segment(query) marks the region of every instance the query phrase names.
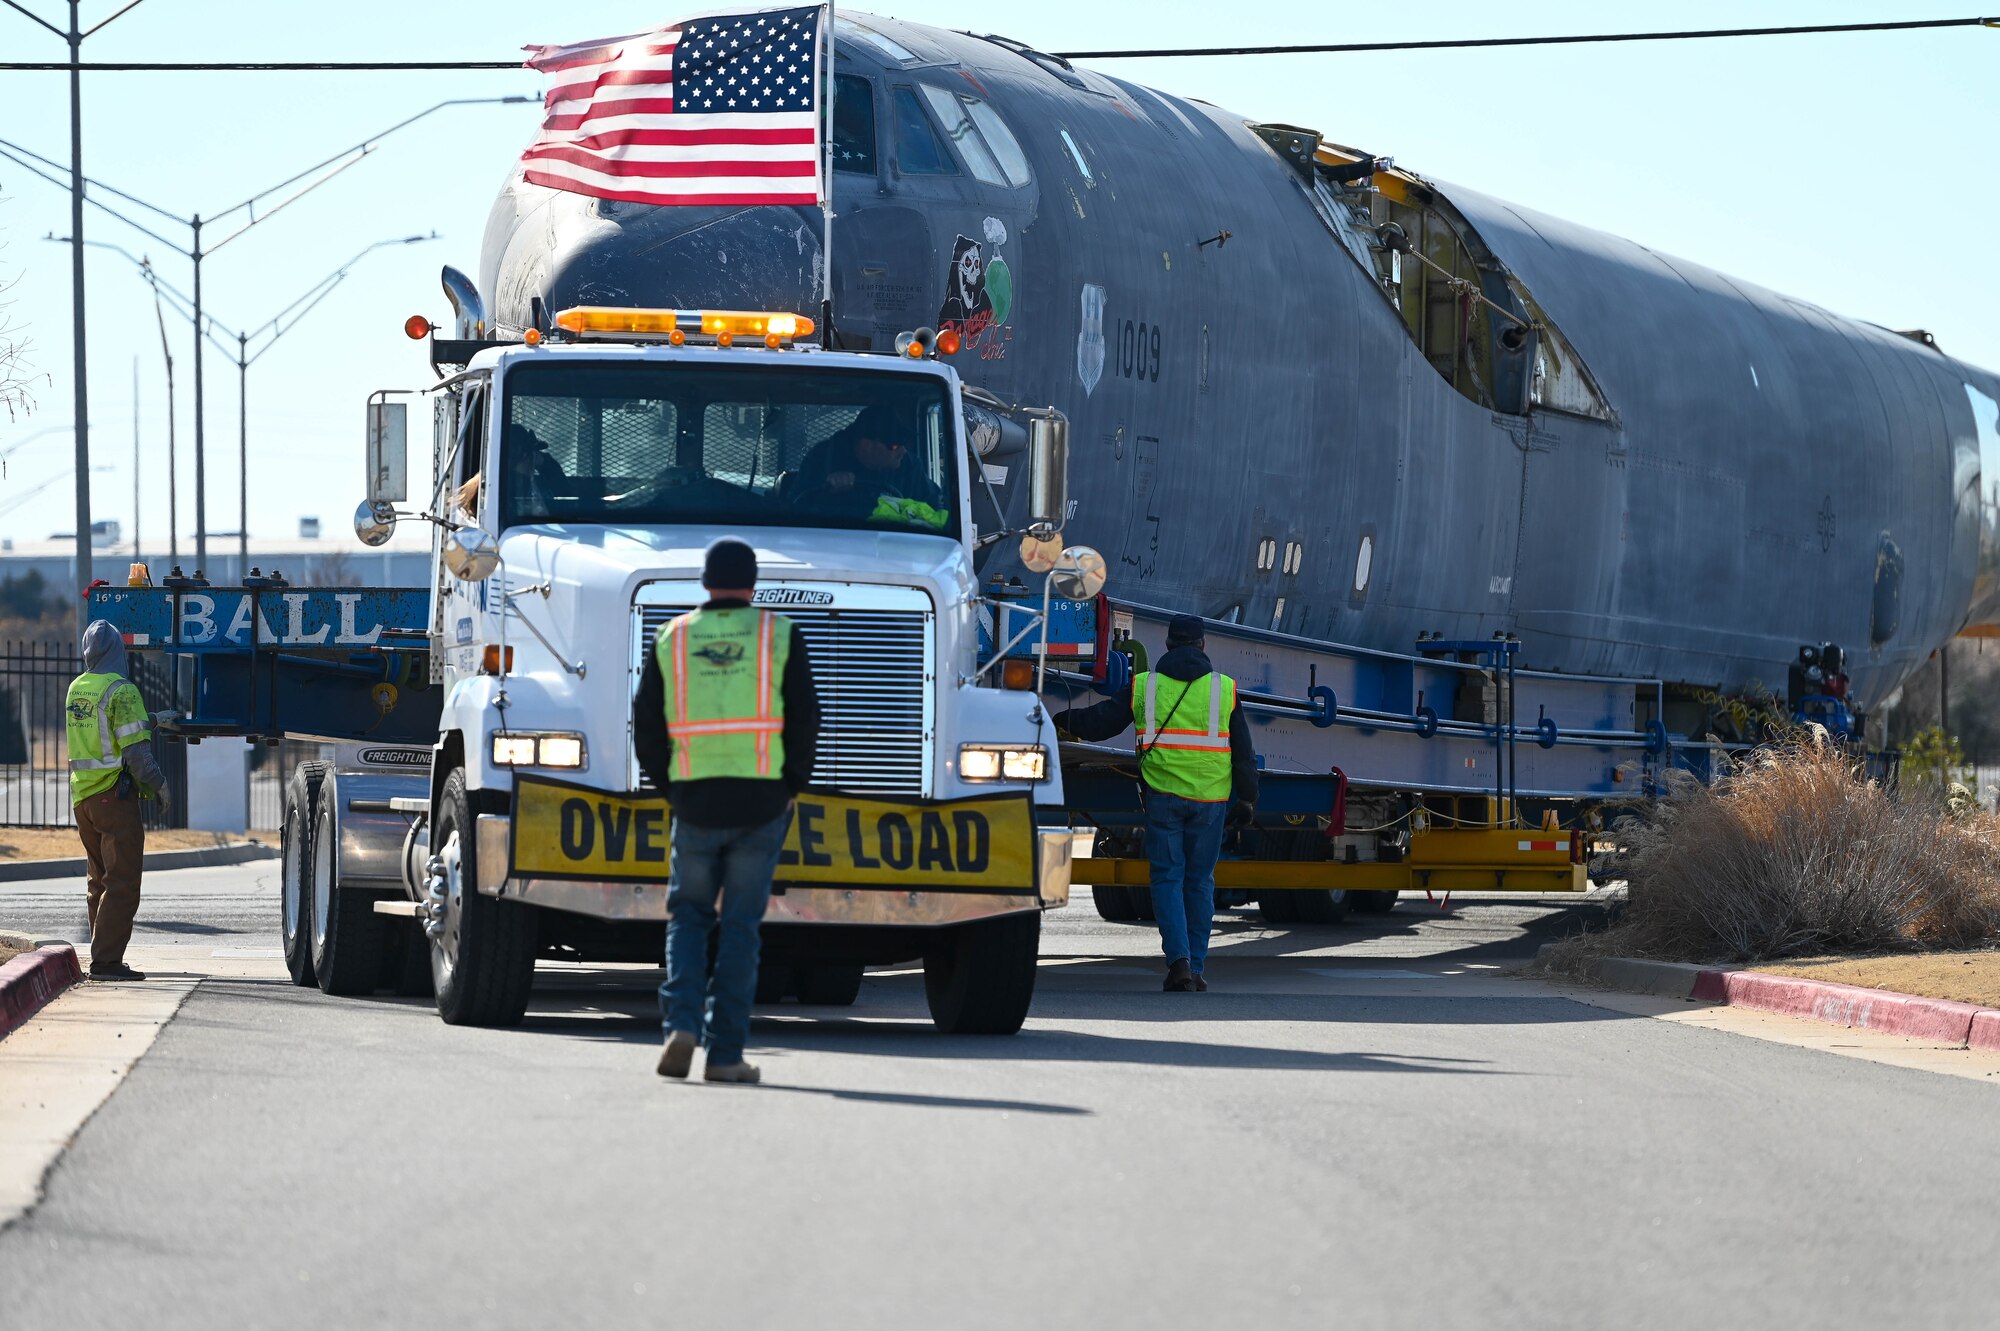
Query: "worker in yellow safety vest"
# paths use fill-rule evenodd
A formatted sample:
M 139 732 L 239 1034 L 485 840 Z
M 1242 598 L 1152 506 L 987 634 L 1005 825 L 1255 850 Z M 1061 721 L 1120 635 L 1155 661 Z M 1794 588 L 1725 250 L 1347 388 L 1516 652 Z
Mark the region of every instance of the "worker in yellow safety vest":
M 141 980 L 146 978 L 123 961 L 139 904 L 145 839 L 140 800 L 154 798 L 163 816 L 171 806 L 166 779 L 151 748 L 151 719 L 139 690 L 127 677 L 127 654 L 121 632 L 107 620 L 89 623 L 80 644 L 85 671 L 70 684 L 64 704 L 70 791 L 75 822 L 86 856 L 88 913 L 91 935 L 90 977 L 101 980 Z
M 1094 706 L 1057 713 L 1058 732 L 1082 740 L 1105 740 L 1135 726 L 1140 776 L 1146 809 L 1152 904 L 1168 967 L 1163 989 L 1206 992 L 1205 965 L 1214 912 L 1215 870 L 1226 828 L 1248 826 L 1254 818 L 1258 789 L 1256 759 L 1233 679 L 1215 670 L 1205 654 L 1204 622 L 1197 615 L 1177 615 L 1168 623 L 1166 652 L 1154 669 L 1136 674 L 1129 691 Z
M 757 1082 L 758 1068 L 743 1058 L 759 965 L 760 931 L 779 855 L 791 825 L 792 801 L 811 778 L 821 715 L 802 634 L 790 619 L 752 605 L 758 569 L 755 551 L 741 540 L 725 537 L 707 548 L 701 581 L 710 599 L 662 628 L 645 663 L 633 715 L 636 756 L 644 773 L 669 797 L 671 812 L 666 980 L 660 991 L 667 1038 L 656 1069 L 664 1076 L 686 1077 L 697 1043 L 707 1043 L 706 1081 Z M 711 971 L 709 940 L 719 932 Z

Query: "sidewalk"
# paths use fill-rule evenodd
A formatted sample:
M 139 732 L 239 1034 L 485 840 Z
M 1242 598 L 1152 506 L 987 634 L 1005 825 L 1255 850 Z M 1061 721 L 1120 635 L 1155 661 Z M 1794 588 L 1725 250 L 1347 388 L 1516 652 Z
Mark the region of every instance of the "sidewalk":
M 1630 992 L 1750 1009 L 1846 1027 L 1976 1049 L 2000 1051 L 2000 1010 L 1968 1003 L 1734 967 L 1715 967 L 1607 956 L 1591 963 L 1591 976 L 1601 985 Z

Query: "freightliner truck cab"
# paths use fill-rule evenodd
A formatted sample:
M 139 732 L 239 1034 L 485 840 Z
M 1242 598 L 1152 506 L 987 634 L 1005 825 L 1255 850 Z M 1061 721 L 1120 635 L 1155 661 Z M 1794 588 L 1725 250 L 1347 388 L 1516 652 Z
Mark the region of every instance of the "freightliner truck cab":
M 458 366 L 433 392 L 433 482 L 421 508 L 408 511 L 402 401 L 382 393 L 369 403 L 369 494 L 356 518 L 364 542 L 384 541 L 398 516 L 424 516 L 435 528 L 428 642 L 440 709 L 426 795 L 388 801 L 392 812 L 420 815 L 408 839 L 407 903 L 377 903 L 370 914 L 409 913 L 428 935 L 438 1008 L 448 1022 L 507 1023 L 521 1018 L 536 957 L 656 957 L 667 892 L 668 814 L 634 757 L 633 695 L 658 630 L 705 599 L 698 577 L 705 546 L 723 533 L 749 541 L 762 569 L 755 600 L 801 625 L 824 713 L 812 789 L 801 799 L 765 924 L 766 996 L 852 1002 L 864 965 L 922 960 L 931 1015 L 947 1031 L 1012 1032 L 1032 996 L 1041 911 L 1068 900 L 1070 830 L 1037 827 L 1033 807 L 1061 804 L 1054 731 L 1024 662 L 999 649 L 971 557 L 976 544 L 1016 535 L 1051 551 L 1062 590 L 1088 600 L 1102 582 L 1093 553 L 1049 541 L 1062 516 L 1066 426 L 1059 415 L 972 402 L 924 329 L 895 357 L 822 351 L 802 315 L 591 308 L 564 311 L 522 343 L 491 344 L 461 295 L 459 339 L 433 339 L 434 362 Z M 970 499 L 986 457 L 1023 453 L 1034 483 L 1028 532 L 978 532 Z

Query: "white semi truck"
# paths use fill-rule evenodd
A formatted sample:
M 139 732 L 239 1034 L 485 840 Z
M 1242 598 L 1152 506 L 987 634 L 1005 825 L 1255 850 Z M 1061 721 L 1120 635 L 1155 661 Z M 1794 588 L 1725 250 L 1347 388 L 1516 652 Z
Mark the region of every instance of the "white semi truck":
M 703 548 L 724 533 L 750 542 L 762 568 L 756 599 L 801 626 L 825 716 L 810 791 L 802 798 L 766 920 L 761 1000 L 854 1001 L 864 966 L 921 960 L 931 1016 L 947 1032 L 1012 1033 L 1033 995 L 1041 912 L 1068 900 L 1071 830 L 1037 824 L 1034 808 L 1061 803 L 1056 740 L 1023 650 L 1047 651 L 1047 586 L 996 607 L 973 574 L 976 547 L 1012 536 L 1047 554 L 1055 589 L 1088 602 L 1102 581 L 1094 552 L 1053 543 L 1065 506 L 1066 422 L 1053 410 L 1016 411 L 967 391 L 921 329 L 896 356 L 821 350 L 809 319 L 793 314 L 593 308 L 564 311 L 521 341 L 490 341 L 472 284 L 447 270 L 457 337 L 412 319 L 435 365 L 431 485 L 410 495 L 405 423 L 418 394 L 376 393 L 368 405 L 368 492 L 355 521 L 363 542 L 382 543 L 400 518 L 432 524 L 434 577 L 430 589 L 116 588 L 97 592 L 98 612 L 120 621 L 136 645 L 183 655 L 185 737 L 320 737 L 329 744 L 286 783 L 284 940 L 293 978 L 337 992 L 430 987 L 447 1023 L 510 1024 L 523 1018 L 537 959 L 657 960 L 666 908 L 669 815 L 635 760 L 633 697 L 656 631 L 700 602 Z M 1022 533 L 975 529 L 972 493 L 1004 466 L 1026 471 L 1032 520 Z

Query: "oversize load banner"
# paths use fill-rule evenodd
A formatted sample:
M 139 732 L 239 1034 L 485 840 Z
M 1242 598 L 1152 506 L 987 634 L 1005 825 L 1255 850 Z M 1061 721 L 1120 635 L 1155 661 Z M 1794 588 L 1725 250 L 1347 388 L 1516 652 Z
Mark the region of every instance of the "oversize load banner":
M 945 801 L 878 799 L 810 791 L 797 799 L 794 818 L 776 875 L 778 883 L 1030 893 L 1036 888 L 1037 845 L 1030 795 L 1020 792 Z M 516 775 L 510 871 L 520 877 L 600 881 L 661 882 L 669 876 L 670 822 L 667 798 L 656 794 L 618 794 L 540 776 Z

